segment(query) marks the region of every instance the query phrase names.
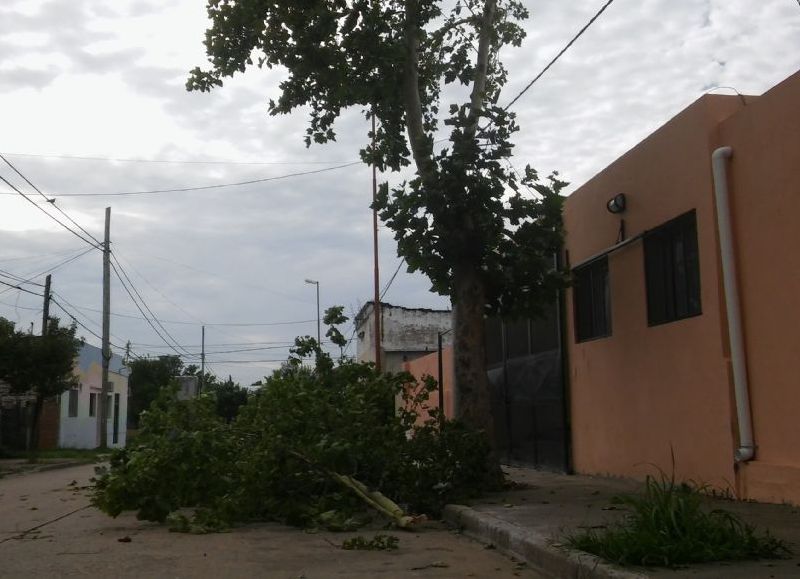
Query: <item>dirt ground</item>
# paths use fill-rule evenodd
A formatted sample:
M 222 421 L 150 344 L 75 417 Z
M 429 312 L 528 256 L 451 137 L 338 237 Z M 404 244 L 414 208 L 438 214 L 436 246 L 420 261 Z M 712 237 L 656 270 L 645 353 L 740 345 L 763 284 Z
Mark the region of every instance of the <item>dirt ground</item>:
M 534 579 L 543 577 L 525 566 L 454 532 L 439 524 L 431 524 L 418 532 L 382 531 L 399 537 L 398 550 L 377 552 L 342 550 L 343 539 L 359 534 L 369 538 L 379 531 L 373 530 L 357 533 L 309 533 L 275 524 L 248 525 L 223 534 L 193 535 L 170 533 L 164 526 L 138 521 L 130 514 L 113 519 L 90 507 L 85 487 L 94 471 L 90 465 L 58 470 L 8 476 L 0 480 L 0 577 L 189 578 L 284 578 L 288 579 L 367 578 L 504 578 L 519 577 Z

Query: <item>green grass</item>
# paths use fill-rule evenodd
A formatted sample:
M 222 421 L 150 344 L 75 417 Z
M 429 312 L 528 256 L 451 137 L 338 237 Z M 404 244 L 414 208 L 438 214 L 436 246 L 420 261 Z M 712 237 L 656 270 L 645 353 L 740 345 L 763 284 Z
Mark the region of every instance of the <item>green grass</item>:
M 566 542 L 571 548 L 591 553 L 616 564 L 667 567 L 709 562 L 784 558 L 791 554 L 787 544 L 767 533 L 758 533 L 753 526 L 747 524 L 734 514 L 720 509 L 707 509 L 704 504 L 704 488 L 688 483 L 676 483 L 673 477 L 668 477 L 662 473 L 659 478 L 648 477 L 642 494 L 617 497 L 616 502 L 628 510 L 626 518 L 621 522 L 600 530 L 593 529 L 566 536 Z

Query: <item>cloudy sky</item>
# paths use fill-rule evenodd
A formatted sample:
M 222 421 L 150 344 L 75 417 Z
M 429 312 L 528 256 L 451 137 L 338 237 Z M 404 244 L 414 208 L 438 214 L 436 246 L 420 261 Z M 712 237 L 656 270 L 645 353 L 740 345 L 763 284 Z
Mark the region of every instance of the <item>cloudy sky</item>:
M 354 163 L 368 127 L 356 110 L 340 119 L 336 144 L 305 149 L 303 113 L 281 118 L 266 116 L 266 101 L 275 95 L 283 72 L 252 70 L 211 94 L 188 93 L 183 89 L 188 70 L 204 63 L 205 7 L 201 0 L 1 0 L 0 5 L 0 152 L 90 234 L 102 238 L 104 208 L 112 207 L 112 247 L 122 269 L 162 325 L 158 332 L 196 356 L 204 323 L 210 369 L 248 384 L 274 369 L 294 335 L 316 333 L 315 288 L 303 279 L 320 280 L 322 307 L 340 303 L 353 312 L 372 296 L 371 185 L 369 168 Z M 519 167 L 529 163 L 544 173 L 557 169 L 575 188 L 708 90 L 760 94 L 800 68 L 800 3 L 796 0 L 616 0 L 592 27 L 515 106 L 521 130 L 512 162 Z M 34 278 L 24 288 L 41 295 L 42 272 L 52 268 L 54 297 L 93 332 L 100 334 L 101 254 L 65 230 L 0 182 L 0 281 Z M 602 0 L 526 0 L 532 14 L 523 48 L 504 51 L 510 74 L 506 101 L 519 92 L 606 1 Z M 172 352 L 142 317 L 118 280 L 112 276 L 112 342 L 120 346 L 129 340 L 139 355 Z M 449 307 L 448 300 L 429 293 L 427 280 L 400 270 L 384 300 L 409 307 Z M 41 298 L 0 284 L 0 314 L 26 328 L 41 319 Z M 212 185 L 312 173 L 235 187 L 127 196 L 100 195 Z M 391 236 L 382 230 L 380 260 L 384 285 L 399 266 Z M 0 172 L 51 214 L 54 209 L 5 165 Z M 81 329 L 88 342 L 100 343 L 89 330 Z

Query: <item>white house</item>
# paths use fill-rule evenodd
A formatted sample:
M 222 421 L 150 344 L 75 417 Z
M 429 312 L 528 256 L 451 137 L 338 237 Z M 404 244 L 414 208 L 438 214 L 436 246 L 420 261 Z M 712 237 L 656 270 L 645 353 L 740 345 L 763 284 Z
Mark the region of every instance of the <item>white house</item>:
M 59 400 L 59 425 L 58 446 L 62 448 L 96 448 L 101 440 L 98 421 L 99 409 L 98 404 L 101 398 L 102 352 L 100 348 L 85 343 L 81 349 L 73 370 L 80 380 L 80 387 L 63 393 Z M 107 399 L 107 443 L 109 447 L 124 447 L 126 442 L 127 407 L 128 403 L 128 370 L 124 367 L 122 357 L 113 354 L 109 364 L 109 380 L 112 389 Z

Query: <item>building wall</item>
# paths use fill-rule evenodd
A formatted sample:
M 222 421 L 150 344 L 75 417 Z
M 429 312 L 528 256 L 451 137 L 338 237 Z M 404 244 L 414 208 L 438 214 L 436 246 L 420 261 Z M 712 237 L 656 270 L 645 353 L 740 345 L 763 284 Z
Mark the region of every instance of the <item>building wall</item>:
M 754 435 L 757 447 L 756 460 L 742 466 L 742 491 L 751 499 L 778 501 L 788 497 L 800 504 L 800 349 L 800 235 L 798 227 L 800 212 L 800 72 L 787 80 L 720 125 L 719 144 L 732 146 L 733 156 L 729 163 L 731 206 L 737 243 L 736 251 L 753 417 Z
M 54 449 L 58 447 L 59 427 L 59 415 L 60 411 L 59 404 L 59 397 L 53 397 L 44 401 L 39 423 L 38 446 L 39 449 Z
M 570 291 L 567 323 L 574 469 L 578 472 L 642 477 L 658 468 L 671 473 L 673 454 L 677 476 L 731 489 L 743 498 L 800 501 L 800 423 L 795 416 L 800 400 L 796 328 L 800 326 L 800 256 L 787 248 L 800 248 L 800 235 L 794 222 L 800 211 L 800 119 L 800 74 L 762 96 L 746 100 L 714 94 L 701 98 L 570 196 L 565 203 L 566 246 L 571 266 L 614 245 L 621 217 L 607 212 L 604 204 L 618 192 L 627 195 L 628 207 L 624 214 L 627 237 L 635 236 L 692 209 L 696 209 L 702 308 L 700 316 L 648 327 L 642 242 L 634 242 L 608 256 L 611 303 L 611 336 L 576 344 Z M 729 173 L 754 419 L 757 460 L 735 469 L 732 451 L 738 445 L 710 156 L 722 144 L 734 147 Z
M 78 408 L 77 417 L 69 417 L 69 392 L 63 393 L 60 398 L 60 407 L 59 446 L 63 448 L 95 448 L 99 445 L 98 416 L 89 416 L 90 404 L 90 394 L 96 394 L 99 403 L 101 391 L 102 379 L 101 350 L 88 344 L 84 344 L 76 361 L 74 370 L 80 381 L 78 392 Z M 114 356 L 110 364 L 109 379 L 112 385 L 110 412 L 107 423 L 107 441 L 109 447 L 125 447 L 126 435 L 128 390 L 127 380 L 120 356 Z M 115 393 L 119 396 L 118 443 L 113 444 L 113 416 L 114 406 L 113 402 Z
M 571 290 L 568 294 L 568 345 L 574 468 L 577 472 L 639 476 L 654 473 L 654 465 L 670 473 L 674 454 L 676 475 L 722 486 L 733 479 L 730 386 L 720 338 L 719 279 L 712 187 L 708 162 L 714 146 L 710 137 L 718 121 L 742 106 L 736 98 L 706 95 L 571 195 L 565 202 L 566 245 L 571 266 L 614 245 L 618 234 L 620 216 L 607 212 L 605 203 L 619 192 L 627 196 L 627 209 L 624 214 L 627 236 L 632 237 L 691 210 L 696 209 L 700 266 L 702 315 L 648 328 L 642 243 L 635 242 L 608 257 L 611 304 L 611 337 L 575 343 Z
M 438 344 L 437 337 L 439 332 L 445 332 L 451 328 L 451 312 L 446 310 L 412 309 L 383 303 L 381 307 L 381 345 L 383 356 L 383 370 L 397 372 L 403 370 L 403 363 L 437 350 Z M 375 361 L 375 332 L 372 302 L 368 302 L 361 310 L 355 319 L 357 335 L 357 360 L 362 361 Z M 443 336 L 443 343 L 449 343 L 450 335 Z

